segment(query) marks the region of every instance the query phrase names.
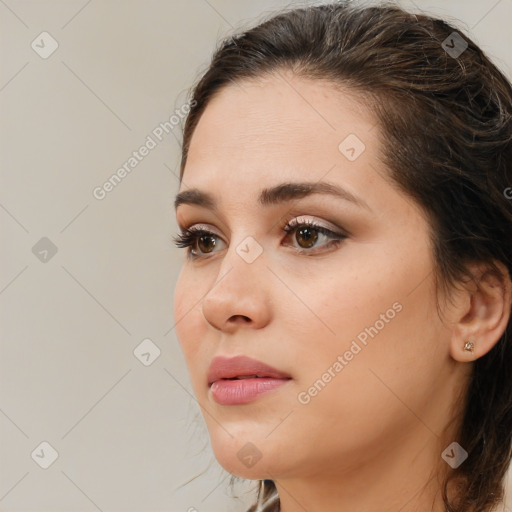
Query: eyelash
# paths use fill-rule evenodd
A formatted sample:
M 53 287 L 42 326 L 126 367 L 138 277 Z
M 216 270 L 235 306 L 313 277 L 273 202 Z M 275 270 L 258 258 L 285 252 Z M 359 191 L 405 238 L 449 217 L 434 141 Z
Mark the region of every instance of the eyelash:
M 207 257 L 213 253 L 207 253 L 200 255 L 194 252 L 194 248 L 198 240 L 202 236 L 211 236 L 217 238 L 221 238 L 214 233 L 200 228 L 184 228 L 182 232 L 173 237 L 174 244 L 179 248 L 187 248 L 187 256 L 193 259 Z M 299 228 L 306 227 L 311 228 L 331 238 L 330 242 L 321 247 L 328 247 L 338 246 L 347 236 L 333 231 L 310 220 L 300 221 L 293 219 L 285 225 L 282 229 L 288 236 L 293 233 Z M 310 256 L 317 251 L 306 249 L 301 249 L 293 248 L 300 254 L 309 253 Z

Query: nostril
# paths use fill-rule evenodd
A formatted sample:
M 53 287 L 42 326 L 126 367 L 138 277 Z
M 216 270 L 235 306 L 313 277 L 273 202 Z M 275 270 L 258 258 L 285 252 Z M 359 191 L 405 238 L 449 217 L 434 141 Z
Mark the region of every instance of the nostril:
M 244 315 L 233 315 L 230 319 L 230 321 L 247 323 L 248 322 L 252 321 L 251 320 L 250 318 Z

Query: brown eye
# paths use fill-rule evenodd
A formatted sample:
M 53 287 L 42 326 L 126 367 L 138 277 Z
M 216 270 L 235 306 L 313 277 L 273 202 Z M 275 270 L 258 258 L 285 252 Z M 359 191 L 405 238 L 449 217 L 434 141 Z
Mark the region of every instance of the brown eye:
M 306 255 L 312 255 L 325 250 L 338 246 L 343 240 L 347 238 L 346 234 L 333 232 L 333 231 L 325 227 L 310 221 L 300 222 L 295 219 L 282 228 L 284 232 L 288 235 L 286 238 L 292 238 L 292 246 L 298 253 Z M 174 237 L 174 242 L 178 248 L 187 248 L 187 257 L 193 259 L 197 259 L 219 251 L 215 249 L 221 248 L 225 242 L 217 235 L 204 229 L 194 228 L 182 228 L 182 232 Z M 328 243 L 324 243 L 316 247 L 318 240 L 326 239 Z
M 343 233 L 337 233 L 321 225 L 309 220 L 302 221 L 294 219 L 284 226 L 283 230 L 291 239 L 291 244 L 299 253 L 307 255 L 312 255 L 324 250 L 335 247 L 340 244 L 343 240 L 347 238 L 347 235 Z M 327 240 L 327 243 L 318 244 L 323 239 Z
M 296 235 L 296 239 L 300 247 L 305 248 L 310 248 L 315 244 L 318 239 L 318 231 L 314 228 L 308 227 L 304 227 L 297 230 Z
M 191 229 L 187 228 L 181 228 L 181 232 L 174 237 L 174 242 L 178 248 L 187 248 L 187 257 L 194 259 L 209 255 L 218 251 L 217 249 L 224 243 L 219 236 L 207 230 L 195 228 Z
M 198 238 L 197 242 L 199 250 L 203 253 L 208 253 L 212 251 L 215 247 L 216 243 L 215 241 L 215 237 L 208 235 L 203 235 Z

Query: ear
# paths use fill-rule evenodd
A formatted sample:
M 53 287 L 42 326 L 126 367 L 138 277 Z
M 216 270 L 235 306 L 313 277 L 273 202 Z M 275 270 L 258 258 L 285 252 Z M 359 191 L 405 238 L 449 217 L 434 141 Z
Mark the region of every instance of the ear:
M 466 283 L 455 293 L 454 308 L 451 317 L 454 323 L 450 343 L 450 355 L 457 361 L 466 362 L 478 359 L 490 351 L 500 339 L 506 329 L 511 316 L 512 298 L 512 283 L 507 268 L 501 262 L 495 261 L 500 273 L 493 272 L 486 263 L 478 263 L 468 266 L 475 278 Z

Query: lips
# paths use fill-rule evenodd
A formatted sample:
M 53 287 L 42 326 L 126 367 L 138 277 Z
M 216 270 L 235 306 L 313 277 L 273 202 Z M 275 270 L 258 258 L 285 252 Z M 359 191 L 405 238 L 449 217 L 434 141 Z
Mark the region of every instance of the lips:
M 209 369 L 207 378 L 212 400 L 222 406 L 239 406 L 249 404 L 269 394 L 273 394 L 284 387 L 291 380 L 291 376 L 264 363 L 244 356 L 238 356 L 230 358 L 219 356 L 214 358 Z
M 213 359 L 209 369 L 207 377 L 209 387 L 213 383 L 220 380 L 239 380 L 255 378 L 291 379 L 290 375 L 274 368 L 260 361 L 244 356 L 238 356 L 230 358 L 218 356 Z

